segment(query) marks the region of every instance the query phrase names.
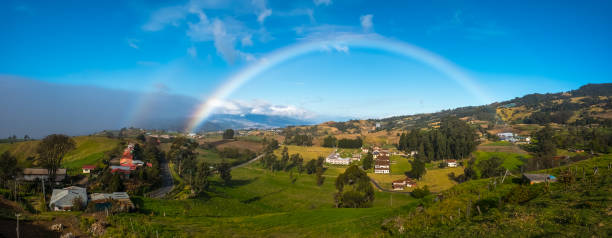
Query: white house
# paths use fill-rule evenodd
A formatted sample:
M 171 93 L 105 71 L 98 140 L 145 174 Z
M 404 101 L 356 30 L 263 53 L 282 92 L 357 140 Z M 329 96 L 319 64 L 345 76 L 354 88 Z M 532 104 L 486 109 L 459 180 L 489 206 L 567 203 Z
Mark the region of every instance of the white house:
M 447 166 L 450 167 L 457 167 L 458 165 L 458 164 L 456 160 L 447 160 Z
M 389 174 L 390 172 L 390 164 L 389 157 L 380 155 L 376 160 L 375 162 L 374 171 L 377 174 Z
M 333 153 L 328 156 L 325 160 L 326 163 L 340 165 L 349 165 L 351 161 L 351 158 L 342 158 L 338 153 L 334 151 Z
M 87 206 L 88 198 L 86 188 L 77 187 L 73 186 L 62 189 L 55 189 L 53 190 L 51 199 L 49 203 L 49 208 L 54 211 L 71 211 L 74 205 L 74 202 L 79 198 L 83 208 Z

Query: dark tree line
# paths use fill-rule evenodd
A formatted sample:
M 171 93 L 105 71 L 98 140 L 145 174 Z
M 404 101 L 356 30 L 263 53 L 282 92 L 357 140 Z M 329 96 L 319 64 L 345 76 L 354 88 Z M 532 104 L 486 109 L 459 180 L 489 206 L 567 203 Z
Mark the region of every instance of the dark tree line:
M 401 133 L 398 145 L 398 149 L 405 151 L 416 151 L 422 156 L 425 161 L 429 161 L 445 159 L 461 159 L 470 155 L 475 149 L 477 145 L 477 137 L 474 130 L 465 122 L 460 120 L 455 117 L 446 117 L 441 120 L 440 128 L 423 131 L 414 129 L 407 133 Z
M 332 148 L 337 146 L 337 138 L 331 135 L 325 137 L 322 145 L 324 147 Z
M 361 148 L 363 144 L 363 140 L 359 137 L 355 139 L 341 139 L 337 141 L 337 146 L 340 148 Z

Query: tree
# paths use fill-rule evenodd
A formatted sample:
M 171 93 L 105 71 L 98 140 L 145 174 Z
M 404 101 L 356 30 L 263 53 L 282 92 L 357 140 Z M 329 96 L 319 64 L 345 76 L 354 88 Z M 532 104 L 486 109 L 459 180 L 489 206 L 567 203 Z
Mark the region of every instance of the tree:
M 331 135 L 325 137 L 322 146 L 325 147 L 336 147 L 337 143 L 337 141 L 336 137 L 335 137 Z
M 311 160 L 307 162 L 305 167 L 306 169 L 307 174 L 311 174 L 316 172 L 316 167 L 317 169 L 316 162 L 315 160 Z
M 335 196 L 336 203 L 336 207 L 360 208 L 371 207 L 374 199 L 374 190 L 370 182 L 370 179 L 365 172 L 355 165 L 351 165 L 346 171 L 338 176 L 336 180 L 336 186 L 337 192 Z
M 29 141 L 31 139 L 29 135 L 25 134 L 27 135 L 24 135 L 24 141 Z
M 56 177 L 56 173 L 60 166 L 63 158 L 67 153 L 75 148 L 76 144 L 73 139 L 65 135 L 57 134 L 53 134 L 46 137 L 42 140 L 38 146 L 37 151 L 41 165 L 48 170 L 49 176 L 52 182 Z
M 178 165 L 178 172 L 180 176 L 184 171 L 186 166 L 183 165 L 187 163 L 192 164 L 195 159 L 197 155 L 195 151 L 198 145 L 198 143 L 187 138 L 183 137 L 179 137 L 174 140 L 168 153 L 171 160 Z M 192 167 L 188 169 L 194 169 Z
M 412 161 L 410 161 L 411 165 L 411 171 L 409 171 L 407 175 L 414 178 L 419 179 L 426 174 L 425 162 L 424 162 L 422 158 L 416 158 Z
M 224 162 L 220 164 L 219 164 L 217 169 L 219 173 L 221 178 L 224 182 L 225 184 L 229 184 L 229 181 L 230 183 L 232 177 L 231 172 L 231 166 L 229 163 L 225 162 Z
M 138 137 L 136 138 L 142 142 L 146 142 L 146 138 L 144 134 L 140 134 L 137 136 Z
M 485 160 L 481 160 L 478 164 L 478 168 L 480 169 L 481 174 L 481 178 L 487 178 L 497 176 L 501 175 L 499 174 L 504 171 L 504 169 L 501 165 L 503 164 L 503 160 L 501 158 L 497 157 L 492 157 L 490 158 Z
M 232 129 L 226 129 L 223 134 L 223 139 L 233 139 L 234 137 L 234 130 Z
M 367 153 L 365 157 L 362 160 L 362 166 L 364 170 L 368 170 L 372 168 L 374 162 L 372 153 Z
M 208 163 L 204 162 L 205 163 L 200 163 L 197 167 L 192 186 L 192 187 L 197 195 L 203 192 L 207 189 L 209 185 L 209 181 L 208 179 L 212 174 L 212 172 Z M 230 178 L 231 180 L 231 176 L 230 174 Z
M 290 157 L 289 158 L 288 148 L 285 146 L 282 151 L 281 155 L 281 159 L 280 164 L 281 169 L 286 170 L 287 168 Z
M 549 126 L 551 125 L 547 125 L 535 133 L 534 137 L 536 140 L 535 147 L 535 151 L 537 162 L 541 164 L 546 168 L 551 168 L 553 165 L 553 159 L 552 157 L 556 155 L 556 147 L 554 139 L 553 140 L 554 134 L 554 130 Z
M 9 151 L 6 151 L 0 155 L 0 180 L 5 181 L 6 181 L 16 176 L 19 171 L 18 167 L 17 166 L 17 159 L 15 156 L 11 155 Z
M 119 175 L 120 174 L 115 174 L 113 175 L 112 176 L 110 182 L 108 186 L 108 192 L 120 192 L 124 190 L 123 182 L 122 181 Z

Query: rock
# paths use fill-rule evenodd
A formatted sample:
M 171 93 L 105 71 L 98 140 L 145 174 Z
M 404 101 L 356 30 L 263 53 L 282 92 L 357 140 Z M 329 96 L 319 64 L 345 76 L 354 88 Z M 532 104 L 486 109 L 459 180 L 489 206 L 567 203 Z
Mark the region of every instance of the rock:
M 61 237 L 60 235 L 60 238 L 75 238 L 75 236 L 70 232 L 65 234 L 64 233 Z
M 93 235 L 93 236 L 98 237 L 103 235 L 105 231 L 105 225 L 100 222 L 97 222 L 92 224 L 88 231 Z
M 61 224 L 55 224 L 50 227 L 50 230 L 57 232 L 62 232 L 64 228 L 63 224 L 59 223 Z

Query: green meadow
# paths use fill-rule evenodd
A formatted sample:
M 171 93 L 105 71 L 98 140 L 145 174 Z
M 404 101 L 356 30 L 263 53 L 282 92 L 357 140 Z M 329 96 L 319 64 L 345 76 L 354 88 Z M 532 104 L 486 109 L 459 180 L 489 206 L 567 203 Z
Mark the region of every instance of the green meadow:
M 144 198 L 135 199 L 141 208 L 139 213 L 118 215 L 113 219 L 114 225 L 108 234 L 119 234 L 131 228 L 128 221 L 146 221 L 146 227 L 136 228 L 144 231 L 153 232 L 161 237 L 191 237 L 264 236 L 315 236 L 319 237 L 334 236 L 374 236 L 383 234 L 379 227 L 382 220 L 414 207 L 418 201 L 406 194 L 396 194 L 377 192 L 373 207 L 364 209 L 334 209 L 335 178 L 345 169 L 341 168 L 329 168 L 324 172 L 325 180 L 322 186 L 316 186 L 316 176 L 291 172 L 271 172 L 260 168 L 257 163 L 232 171 L 232 183 L 223 186 L 220 181 L 214 179 L 210 192 L 201 198 L 178 200 L 164 200 Z

